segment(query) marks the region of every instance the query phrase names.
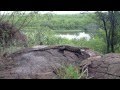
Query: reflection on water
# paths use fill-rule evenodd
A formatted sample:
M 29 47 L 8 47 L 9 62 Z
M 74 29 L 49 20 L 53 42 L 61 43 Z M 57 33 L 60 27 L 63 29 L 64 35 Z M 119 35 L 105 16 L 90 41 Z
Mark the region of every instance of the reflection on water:
M 78 34 L 72 34 L 74 35 L 66 34 L 60 34 L 55 36 L 58 37 L 65 38 L 70 40 L 75 39 L 83 39 L 83 38 L 87 40 L 88 42 L 91 38 L 90 35 L 85 33 L 86 32 L 81 32 Z

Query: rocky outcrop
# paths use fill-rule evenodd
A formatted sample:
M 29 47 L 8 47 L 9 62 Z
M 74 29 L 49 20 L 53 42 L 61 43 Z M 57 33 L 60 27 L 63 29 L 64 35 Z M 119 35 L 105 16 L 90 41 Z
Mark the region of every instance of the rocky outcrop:
M 116 54 L 110 53 L 111 54 L 107 54 L 100 58 L 99 56 L 99 58 L 95 57 L 97 58 L 93 57 L 95 58 L 90 58 L 88 61 L 88 59 L 82 62 L 81 65 L 81 66 L 85 66 L 85 64 L 88 69 L 89 74 L 89 78 L 90 77 L 93 79 L 120 79 L 120 54 Z
M 86 48 L 82 48 L 65 45 L 55 46 L 47 46 L 41 45 L 43 46 L 36 46 L 32 48 L 28 48 L 21 50 L 18 51 L 8 55 L 2 58 L 0 58 L 0 78 L 7 79 L 57 79 L 57 74 L 56 76 L 55 70 L 61 68 L 63 65 L 70 64 L 77 66 L 80 66 L 80 68 L 87 70 L 88 78 L 95 79 L 120 79 L 120 54 L 110 53 L 111 54 L 102 55 L 90 49 Z
M 14 54 L 11 54 L 3 58 L 7 58 L 4 60 L 3 61 L 4 65 L 3 66 L 5 67 L 1 67 L 0 74 L 0 78 L 9 79 L 52 79 L 56 78 L 56 75 L 54 71 L 58 68 L 62 67 L 62 65 L 66 64 L 79 65 L 81 61 L 91 56 L 88 54 L 82 49 L 84 51 L 81 51 L 81 48 L 77 47 L 62 45 L 60 46 L 53 46 L 45 47 L 47 46 L 39 47 L 29 48 L 15 52 Z

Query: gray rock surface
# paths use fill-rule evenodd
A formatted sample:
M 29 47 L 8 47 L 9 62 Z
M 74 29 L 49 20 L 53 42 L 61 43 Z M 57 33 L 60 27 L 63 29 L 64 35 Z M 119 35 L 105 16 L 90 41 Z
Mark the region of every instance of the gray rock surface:
M 89 76 L 93 78 L 94 79 L 120 79 L 120 54 L 116 54 L 110 53 L 111 54 L 107 54 L 100 58 L 92 58 L 88 60 L 82 61 L 81 66 L 87 65 L 89 74 Z
M 0 78 L 3 79 L 57 79 L 57 77 L 54 71 L 62 66 L 62 65 L 67 64 L 77 65 L 83 68 L 83 67 L 88 69 L 88 74 L 89 78 L 96 79 L 120 79 L 120 54 L 114 53 L 114 54 L 112 53 L 101 56 L 100 54 L 89 49 L 82 49 L 82 53 L 76 53 L 75 51 L 73 52 L 69 50 L 66 49 L 61 52 L 59 49 L 60 48 L 42 50 L 42 51 L 37 50 L 37 47 L 38 49 L 42 48 L 46 48 L 46 46 L 42 46 L 38 47 L 39 46 L 33 48 L 38 51 L 34 51 L 18 54 L 14 55 L 16 56 L 9 57 L 5 58 L 7 57 L 0 58 Z M 30 50 L 32 50 L 31 48 Z
M 0 78 L 9 79 L 54 79 L 56 78 L 56 74 L 54 72 L 56 69 L 61 67 L 62 65 L 67 64 L 79 65 L 80 62 L 85 59 L 89 57 L 90 56 L 86 53 L 85 52 L 81 54 L 82 53 L 78 53 L 67 50 L 66 49 L 61 52 L 60 50 L 59 52 L 59 48 L 54 48 L 56 49 L 51 49 L 40 51 L 31 51 L 31 53 L 28 49 L 29 52 L 18 54 L 14 56 L 7 58 L 9 57 L 5 58 L 4 57 L 3 64 L 0 69 Z M 43 47 L 39 47 L 41 48 L 45 48 L 44 45 Z M 36 47 L 33 48 L 37 49 Z M 18 50 L 17 52 L 19 52 Z

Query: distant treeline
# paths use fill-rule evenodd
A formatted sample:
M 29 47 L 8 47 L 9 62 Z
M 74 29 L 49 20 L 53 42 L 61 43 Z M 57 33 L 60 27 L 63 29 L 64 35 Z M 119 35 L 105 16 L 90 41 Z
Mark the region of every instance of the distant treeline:
M 90 29 L 95 29 L 97 28 L 96 21 L 94 18 L 95 18 L 95 14 L 93 13 L 89 13 L 91 14 L 83 14 L 67 15 L 63 15 L 47 14 L 42 15 L 44 14 L 34 14 L 34 16 L 32 20 L 32 23 L 28 25 L 30 25 L 30 28 L 31 26 L 36 27 L 36 25 L 43 27 L 48 27 L 53 30 L 84 30 L 86 31 Z
M 66 15 L 58 15 L 49 13 L 47 14 L 43 14 L 33 13 L 35 12 L 28 14 L 22 14 L 18 12 L 15 12 L 11 15 L 4 15 L 3 19 L 4 17 L 4 20 L 8 21 L 7 20 L 13 23 L 16 23 L 17 20 L 17 24 L 19 27 L 19 24 L 23 23 L 26 18 L 26 22 L 30 22 L 29 24 L 24 27 L 25 28 L 32 29 L 42 27 L 47 27 L 53 30 L 82 30 L 86 32 L 89 31 L 95 31 L 98 27 L 96 23 L 95 17 L 95 13 L 88 13 L 82 14 Z M 3 16 L 1 15 L 0 15 L 1 18 Z

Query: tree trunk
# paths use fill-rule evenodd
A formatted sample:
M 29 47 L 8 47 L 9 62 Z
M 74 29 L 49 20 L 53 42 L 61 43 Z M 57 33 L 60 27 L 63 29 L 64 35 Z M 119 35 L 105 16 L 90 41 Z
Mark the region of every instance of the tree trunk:
M 113 52 L 115 52 L 114 47 L 114 43 L 115 31 L 115 22 L 114 11 L 109 11 L 110 18 L 111 28 L 111 52 L 115 53 Z
M 105 19 L 104 18 L 102 19 L 103 23 L 106 36 L 107 49 L 107 53 L 111 52 L 110 51 L 110 39 L 108 31 L 106 25 Z

